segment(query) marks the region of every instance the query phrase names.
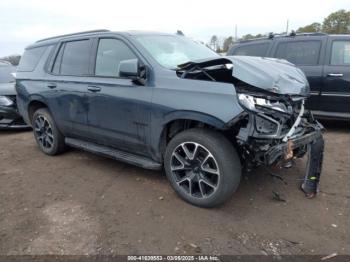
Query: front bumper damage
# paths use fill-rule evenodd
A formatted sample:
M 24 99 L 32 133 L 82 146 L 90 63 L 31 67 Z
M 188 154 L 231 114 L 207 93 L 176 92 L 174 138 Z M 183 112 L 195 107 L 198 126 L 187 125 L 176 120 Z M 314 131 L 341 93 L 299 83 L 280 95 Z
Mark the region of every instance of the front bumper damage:
M 287 160 L 293 158 L 295 154 L 294 152 L 300 150 L 298 149 L 303 148 L 308 145 L 311 144 L 317 140 L 322 138 L 322 133 L 320 128 L 316 129 L 310 133 L 303 135 L 299 137 L 289 139 L 287 142 L 283 142 L 272 147 L 264 154 L 264 164 L 266 165 L 270 165 L 274 164 L 278 160 L 282 160 L 280 159 Z
M 238 144 L 242 150 L 241 154 L 247 171 L 258 166 L 276 166 L 283 167 L 286 163 L 290 163 L 295 158 L 300 158 L 306 155 L 308 160 L 302 189 L 308 197 L 317 193 L 320 178 L 323 158 L 324 142 L 322 133 L 323 127 L 319 122 L 315 120 L 310 112 L 305 113 L 303 103 L 301 105 L 290 119 L 279 116 L 276 112 L 272 114 L 268 111 L 262 112 L 246 112 L 245 122 L 241 121 L 243 124 L 240 128 L 236 137 Z

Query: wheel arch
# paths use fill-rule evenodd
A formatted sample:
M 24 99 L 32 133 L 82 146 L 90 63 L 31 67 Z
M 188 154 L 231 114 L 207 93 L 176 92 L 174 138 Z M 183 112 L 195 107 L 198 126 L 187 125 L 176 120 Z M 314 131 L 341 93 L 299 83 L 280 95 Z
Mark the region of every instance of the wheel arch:
M 33 97 L 29 103 L 28 104 L 27 109 L 28 115 L 28 119 L 30 122 L 31 124 L 33 116 L 36 110 L 38 110 L 40 108 L 47 108 L 48 110 L 48 106 L 46 102 L 40 97 Z
M 226 126 L 225 122 L 213 116 L 203 113 L 191 111 L 177 111 L 172 113 L 165 116 L 161 124 L 161 129 L 158 136 L 157 150 L 155 151 L 159 152 L 159 158 L 163 159 L 162 158 L 165 151 L 166 146 L 171 139 L 180 132 L 190 128 L 201 127 L 211 129 L 220 130 L 224 130 Z

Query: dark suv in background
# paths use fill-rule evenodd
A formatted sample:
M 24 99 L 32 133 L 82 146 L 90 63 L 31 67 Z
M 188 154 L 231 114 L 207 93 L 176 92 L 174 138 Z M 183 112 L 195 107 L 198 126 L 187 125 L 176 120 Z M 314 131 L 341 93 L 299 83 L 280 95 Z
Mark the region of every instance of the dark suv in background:
M 313 183 L 303 187 L 315 191 L 321 169 L 323 145 L 321 127 L 304 108 L 305 99 L 309 96 L 309 85 L 302 71 L 287 61 L 254 57 L 222 57 L 205 46 L 182 36 L 158 33 L 132 32 L 111 32 L 107 30 L 101 30 L 55 37 L 41 40 L 26 48 L 17 71 L 16 82 L 18 107 L 26 122 L 32 125 L 35 138 L 41 150 L 50 156 L 63 152 L 67 145 L 100 154 L 146 168 L 155 169 L 164 168 L 173 188 L 186 201 L 202 207 L 212 207 L 225 201 L 237 189 L 241 176 L 241 167 L 248 169 L 263 165 L 290 164 L 293 158 L 310 154 L 311 158 L 308 171 Z
M 330 118 L 350 119 L 350 35 L 330 35 L 322 33 L 307 33 L 305 34 L 292 34 L 288 36 L 275 36 L 271 33 L 269 37 L 243 41 L 236 44 L 228 51 L 227 55 L 271 57 L 285 59 L 299 67 L 306 75 L 310 85 L 310 97 L 307 102 L 306 107 L 312 110 L 315 116 Z

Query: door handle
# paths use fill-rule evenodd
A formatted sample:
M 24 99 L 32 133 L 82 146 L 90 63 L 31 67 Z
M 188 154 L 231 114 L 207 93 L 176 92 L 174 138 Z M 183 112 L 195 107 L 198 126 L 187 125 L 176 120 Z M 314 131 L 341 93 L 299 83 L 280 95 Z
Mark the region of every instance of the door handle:
M 330 73 L 326 76 L 331 77 L 343 77 L 343 74 L 341 73 Z
M 51 89 L 55 88 L 58 86 L 54 83 L 50 83 L 46 85 L 48 86 L 47 87 Z
M 95 86 L 88 86 L 88 90 L 92 92 L 100 92 L 101 91 L 101 87 Z

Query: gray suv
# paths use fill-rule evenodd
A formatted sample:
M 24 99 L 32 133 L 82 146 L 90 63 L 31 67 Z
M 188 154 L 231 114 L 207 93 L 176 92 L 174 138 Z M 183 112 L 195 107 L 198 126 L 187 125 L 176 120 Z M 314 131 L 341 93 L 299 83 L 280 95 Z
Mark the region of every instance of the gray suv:
M 149 169 L 164 169 L 173 189 L 185 200 L 200 207 L 213 207 L 226 201 L 239 185 L 242 169 L 250 169 L 263 165 L 268 167 L 279 164 L 286 165 L 294 158 L 309 155 L 310 163 L 303 187 L 304 192 L 312 194 L 316 192 L 321 168 L 323 145 L 321 127 L 304 108 L 305 101 L 309 95 L 309 85 L 302 71 L 284 60 L 268 59 L 256 57 L 221 57 L 207 47 L 182 36 L 158 33 L 140 32 L 113 32 L 106 30 L 98 30 L 55 37 L 41 40 L 27 47 L 18 68 L 16 82 L 18 107 L 26 122 L 32 126 L 38 146 L 45 154 L 55 155 L 63 152 L 68 145 Z

